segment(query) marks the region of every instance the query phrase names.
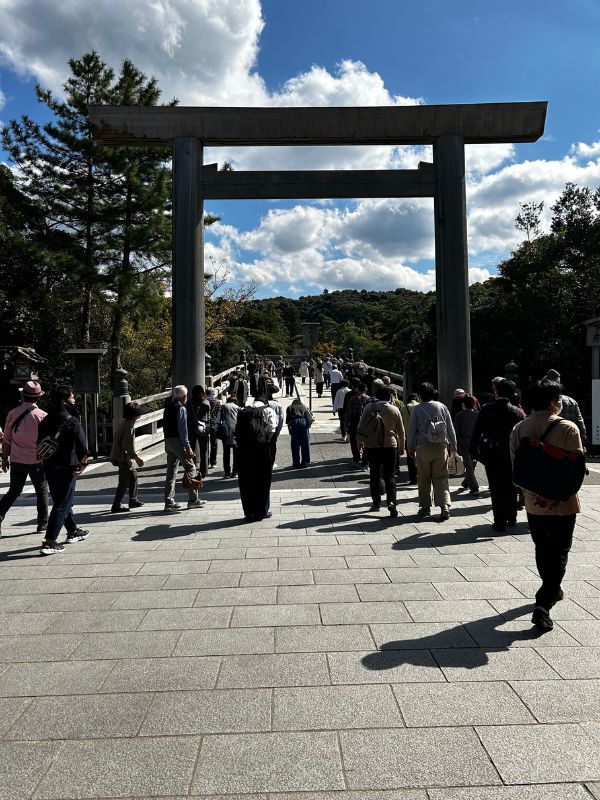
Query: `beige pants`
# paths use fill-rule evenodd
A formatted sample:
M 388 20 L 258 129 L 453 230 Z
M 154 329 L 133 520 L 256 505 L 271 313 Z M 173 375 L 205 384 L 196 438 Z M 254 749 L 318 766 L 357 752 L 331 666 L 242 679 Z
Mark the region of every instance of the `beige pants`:
M 447 446 L 443 444 L 428 443 L 417 448 L 416 453 L 419 507 L 424 508 L 430 508 L 432 503 L 432 484 L 434 502 L 436 506 L 450 505 L 450 500 L 447 463 L 448 455 Z

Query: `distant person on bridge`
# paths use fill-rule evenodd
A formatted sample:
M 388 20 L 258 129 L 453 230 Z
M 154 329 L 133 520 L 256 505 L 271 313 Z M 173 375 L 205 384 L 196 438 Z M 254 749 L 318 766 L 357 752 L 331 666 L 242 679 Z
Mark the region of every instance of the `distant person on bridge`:
M 302 384 L 305 384 L 307 379 L 309 379 L 310 374 L 310 370 L 309 363 L 304 359 L 300 364 L 299 370 L 299 374 L 302 380 Z
M 315 386 L 317 397 L 321 398 L 323 393 L 324 381 L 323 363 L 319 360 L 317 360 L 315 365 L 314 376 Z
M 249 396 L 249 384 L 245 372 L 239 372 L 233 385 L 237 402 L 240 407 L 244 407 L 245 406 Z
M 344 415 L 344 404 L 347 397 L 351 392 L 348 380 L 343 379 L 340 383 L 333 400 L 333 415 L 338 416 L 340 423 L 340 427 L 341 441 L 347 442 Z
M 296 397 L 286 411 L 286 422 L 291 436 L 292 468 L 298 468 L 305 467 L 310 464 L 310 439 L 309 430 L 313 421 L 313 417 L 311 413 L 303 403 Z
M 6 472 L 10 469 L 10 483 L 9 490 L 0 501 L 0 525 L 8 511 L 23 491 L 28 476 L 31 480 L 37 497 L 37 532 L 42 533 L 46 530 L 48 519 L 48 487 L 43 466 L 35 452 L 37 443 L 40 423 L 46 416 L 46 412 L 38 408 L 37 403 L 44 393 L 37 381 L 28 381 L 23 388 L 21 404 L 9 412 L 6 419 L 4 437 L 2 441 L 2 472 Z
M 279 388 L 272 384 L 267 386 L 268 406 L 274 411 L 277 421 L 276 429 L 269 441 L 272 464 L 274 470 L 278 468 L 276 461 L 277 445 L 278 438 L 284 424 L 285 416 L 283 405 L 277 400 L 273 396 L 279 392 Z
M 343 377 L 342 371 L 338 368 L 338 363 L 333 361 L 332 366 L 330 373 L 330 387 L 332 399 L 332 405 L 335 401 L 336 392 L 341 388 Z M 335 416 L 335 410 L 334 413 Z
M 327 358 L 323 362 L 323 372 L 324 378 L 325 388 L 330 388 L 331 382 L 331 375 L 330 375 L 332 367 L 332 363 L 331 359 L 328 355 Z
M 272 476 L 272 462 L 269 441 L 275 432 L 277 425 L 275 413 L 267 404 L 267 397 L 256 397 L 253 403 L 240 410 L 237 416 L 235 435 L 235 440 L 238 453 L 238 475 L 240 494 L 244 516 L 249 521 L 258 521 L 272 516 L 270 509 L 270 491 Z
M 217 434 L 223 443 L 223 465 L 225 478 L 233 478 L 237 476 L 237 449 L 235 446 L 235 429 L 238 415 L 240 408 L 237 402 L 234 387 L 230 387 L 228 391 L 228 396 L 226 402 L 222 404 L 220 410 L 217 430 Z
M 216 467 L 218 452 L 218 440 L 216 436 L 216 430 L 220 412 L 221 402 L 217 396 L 214 387 L 208 387 L 206 390 L 206 399 L 210 406 L 209 439 L 209 449 L 208 466 L 212 468 Z
M 584 420 L 577 401 L 568 395 L 562 394 L 562 409 L 559 415 L 562 418 L 573 422 L 577 425 L 584 448 L 587 442 L 587 434 Z M 554 381 L 561 384 L 561 376 L 556 370 L 552 369 L 545 374 L 544 380 Z
M 349 438 L 352 455 L 352 459 L 354 467 L 366 466 L 367 462 L 366 449 L 363 448 L 362 459 L 361 458 L 361 448 L 357 440 L 357 430 L 360 419 L 365 408 L 371 401 L 371 399 L 367 392 L 366 383 L 360 382 L 357 386 L 355 391 L 351 396 L 346 409 L 345 422 L 346 428 Z
M 143 466 L 144 462 L 135 449 L 134 425 L 136 420 L 141 416 L 141 410 L 137 402 L 129 402 L 124 406 L 123 413 L 124 418 L 117 429 L 113 441 L 110 457 L 112 465 L 118 467 L 118 484 L 110 513 L 126 512 L 144 505 L 138 498 L 138 484 L 137 467 Z M 121 505 L 127 491 L 129 496 L 129 507 Z
M 178 385 L 173 388 L 171 398 L 165 407 L 163 415 L 164 444 L 167 457 L 167 471 L 165 483 L 165 511 L 176 512 L 181 510 L 181 506 L 175 500 L 177 472 L 181 462 L 185 471 L 190 477 L 195 478 L 197 473 L 194 458 L 194 453 L 190 440 L 190 425 L 192 421 L 188 420 L 186 405 L 188 399 L 186 386 Z M 205 501 L 199 499 L 197 491 L 190 489 L 188 493 L 188 508 L 196 508 L 204 505 Z M 204 394 L 203 387 L 194 387 L 195 390 L 202 389 L 202 398 Z M 194 424 L 198 418 L 194 417 Z
M 290 364 L 287 360 L 283 369 L 283 376 L 285 383 L 286 397 L 292 397 L 294 393 L 295 379 L 295 372 L 294 368 Z
M 199 465 L 202 478 L 207 477 L 208 467 L 208 454 L 211 418 L 211 405 L 207 399 L 204 387 L 200 385 L 195 385 L 186 404 L 186 413 L 189 441 L 195 460 Z

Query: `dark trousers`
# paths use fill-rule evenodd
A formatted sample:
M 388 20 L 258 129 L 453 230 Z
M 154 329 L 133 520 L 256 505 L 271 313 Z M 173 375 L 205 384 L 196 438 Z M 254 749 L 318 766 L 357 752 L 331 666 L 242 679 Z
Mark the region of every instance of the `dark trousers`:
M 53 542 L 57 540 L 63 524 L 68 534 L 74 533 L 77 527 L 72 515 L 72 509 L 76 480 L 73 475 L 73 469 L 48 466 L 44 469 L 53 503 L 48 522 L 46 533 L 46 541 Z
M 226 477 L 232 474 L 237 474 L 238 470 L 238 457 L 237 448 L 236 446 L 224 443 L 223 446 L 223 466 Z M 233 455 L 233 468 L 231 468 L 231 463 L 232 457 Z
M 42 464 L 22 464 L 11 462 L 10 471 L 10 483 L 8 492 L 0 499 L 0 520 L 2 520 L 15 501 L 21 495 L 28 475 L 31 480 L 35 490 L 37 501 L 37 522 L 38 528 L 45 527 L 48 521 L 48 486 Z
M 317 382 L 315 385 L 317 397 L 322 397 L 323 391 L 324 382 Z
M 324 378 L 325 388 L 329 388 L 331 384 L 330 374 L 328 373 L 324 373 Z
M 505 527 L 507 523 L 515 521 L 517 517 L 517 490 L 512 481 L 512 468 L 509 460 L 508 461 L 494 462 L 485 465 L 491 496 L 494 524 L 500 527 Z
M 209 436 L 203 436 L 197 438 L 195 443 L 192 447 L 198 460 L 199 468 L 202 477 L 206 477 L 208 469 L 208 458 Z
M 572 545 L 573 534 L 576 518 L 575 514 L 566 516 L 550 515 L 537 515 L 528 513 L 527 517 L 532 538 L 535 545 L 536 564 L 542 583 L 541 587 L 536 594 L 536 604 L 550 610 L 557 600 L 566 569 L 568 559 L 568 555 Z
M 302 463 L 306 464 L 310 463 L 309 430 L 305 419 L 296 419 L 291 422 L 290 426 L 291 444 L 292 460 L 295 465 Z
M 292 396 L 294 391 L 295 381 L 294 377 L 285 377 L 285 384 L 286 396 Z
M 130 503 L 138 499 L 138 478 L 136 469 L 131 469 L 129 465 L 125 464 L 119 464 L 118 484 L 113 504 L 115 508 L 120 506 L 126 492 L 128 491 Z
M 216 436 L 216 432 L 210 429 L 209 438 L 209 462 L 210 466 L 215 467 L 217 462 L 218 450 L 218 440 Z
M 338 409 L 338 414 L 340 422 L 340 432 L 342 437 L 346 436 L 347 431 L 346 430 L 344 417 L 344 413 L 343 409 Z
M 332 403 L 335 401 L 335 397 L 338 391 L 341 387 L 341 383 L 337 383 L 335 384 L 331 384 L 330 391 L 331 389 Z
M 238 450 L 238 475 L 240 494 L 244 515 L 253 520 L 260 520 L 267 514 L 270 508 L 270 491 L 272 475 L 272 465 L 270 451 L 268 443 L 262 445 L 258 444 Z
M 356 429 L 348 429 L 349 440 L 352 454 L 352 459 L 355 464 L 361 462 L 361 456 L 360 447 L 357 441 L 356 436 Z M 365 466 L 367 460 L 366 458 L 367 448 L 363 448 L 362 455 L 362 462 Z
M 279 431 L 274 433 L 269 441 L 269 445 L 271 457 L 272 464 L 275 464 L 276 460 L 277 447 L 277 443 L 279 435 Z
M 372 500 L 374 505 L 380 505 L 380 501 L 382 486 L 385 492 L 387 504 L 396 504 L 396 482 L 394 477 L 397 449 L 396 447 L 377 447 L 375 448 L 368 448 L 368 455 L 370 478 L 370 488 Z
M 409 482 L 413 483 L 417 481 L 417 471 L 416 458 L 407 453 L 406 455 L 408 472 L 409 478 Z

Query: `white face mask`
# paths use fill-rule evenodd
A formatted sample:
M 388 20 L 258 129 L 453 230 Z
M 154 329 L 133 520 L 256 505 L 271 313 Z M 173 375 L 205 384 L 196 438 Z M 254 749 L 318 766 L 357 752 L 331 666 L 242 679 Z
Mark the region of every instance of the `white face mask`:
M 562 398 L 560 400 L 556 401 L 556 409 L 555 414 L 559 416 L 560 416 L 563 407 Z

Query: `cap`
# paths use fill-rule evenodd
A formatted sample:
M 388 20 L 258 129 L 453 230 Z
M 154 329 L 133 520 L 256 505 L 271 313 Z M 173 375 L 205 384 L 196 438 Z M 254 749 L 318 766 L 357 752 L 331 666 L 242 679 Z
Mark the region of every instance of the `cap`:
M 456 397 L 461 397 L 466 395 L 465 389 L 459 388 L 455 390 L 454 395 Z
M 560 382 L 560 374 L 559 372 L 553 369 L 549 369 L 545 376 L 545 379 L 553 381 Z
M 22 388 L 23 398 L 38 399 L 44 394 L 39 383 L 35 381 L 27 381 Z

